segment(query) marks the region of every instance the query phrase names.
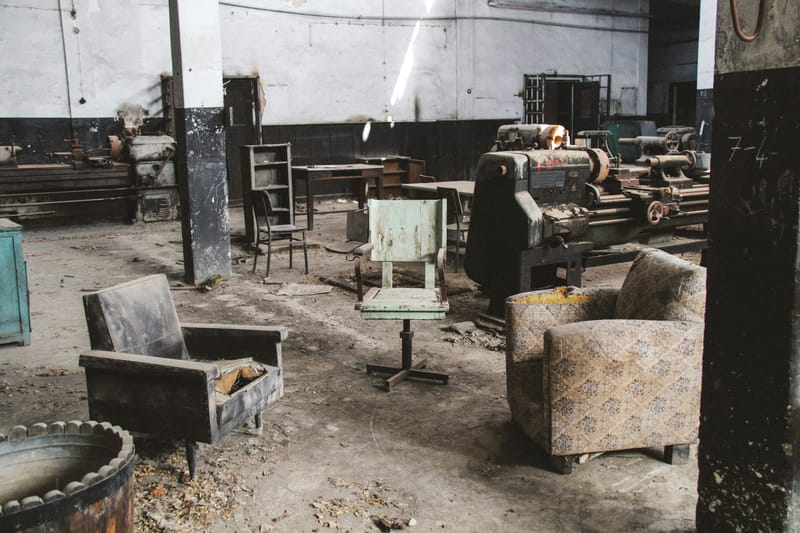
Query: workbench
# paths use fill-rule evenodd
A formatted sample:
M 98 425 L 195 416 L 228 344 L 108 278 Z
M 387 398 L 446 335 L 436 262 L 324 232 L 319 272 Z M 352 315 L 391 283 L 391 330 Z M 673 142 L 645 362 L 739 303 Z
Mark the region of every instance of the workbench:
M 115 163 L 107 168 L 88 167 L 77 169 L 65 164 L 37 164 L 0 167 L 0 216 L 28 217 L 89 216 L 122 216 L 129 222 L 135 215 L 136 193 L 127 164 Z
M 357 164 L 335 164 L 292 166 L 292 178 L 294 182 L 300 180 L 305 182 L 305 187 L 307 206 L 307 224 L 309 230 L 313 229 L 314 207 L 314 183 L 319 181 L 336 180 L 358 180 L 362 182 L 357 190 L 359 208 L 363 209 L 366 202 L 366 190 L 370 180 L 375 180 L 377 199 L 383 199 L 383 165 Z
M 446 181 L 419 183 L 402 184 L 401 187 L 408 198 L 415 199 L 431 199 L 438 198 L 437 188 L 440 187 L 454 188 L 458 191 L 460 196 L 465 199 L 471 199 L 474 194 L 475 181 L 454 180 L 452 181 Z

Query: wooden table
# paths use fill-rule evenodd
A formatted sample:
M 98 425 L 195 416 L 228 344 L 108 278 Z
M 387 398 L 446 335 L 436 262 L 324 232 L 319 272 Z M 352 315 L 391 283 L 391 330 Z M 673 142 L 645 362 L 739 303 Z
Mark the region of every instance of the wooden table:
M 445 181 L 422 183 L 402 184 L 401 187 L 408 197 L 421 199 L 434 198 L 438 198 L 437 187 L 443 187 L 454 188 L 458 190 L 460 196 L 466 199 L 471 199 L 474 194 L 475 181 L 455 180 L 453 181 Z
M 314 182 L 325 180 L 361 180 L 364 186 L 358 187 L 358 198 L 359 208 L 363 208 L 366 202 L 366 185 L 374 178 L 377 191 L 376 195 L 378 199 L 383 199 L 383 166 L 379 165 L 357 164 L 327 164 L 323 165 L 292 166 L 292 181 L 304 180 L 306 185 L 307 205 L 307 214 L 308 230 L 313 229 L 313 201 L 314 197 L 313 186 Z

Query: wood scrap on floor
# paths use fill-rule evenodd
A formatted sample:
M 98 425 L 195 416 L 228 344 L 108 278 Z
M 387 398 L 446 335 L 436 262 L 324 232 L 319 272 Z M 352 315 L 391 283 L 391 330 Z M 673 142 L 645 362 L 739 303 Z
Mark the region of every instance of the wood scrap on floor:
M 329 285 L 301 284 L 297 283 L 289 283 L 284 285 L 278 290 L 277 295 L 286 296 L 305 296 L 325 294 L 330 293 L 333 287 Z
M 243 359 L 229 360 L 218 363 L 222 376 L 214 381 L 216 391 L 223 395 L 231 395 L 256 379 L 268 373 L 266 366 L 253 360 L 252 358 L 241 358 Z

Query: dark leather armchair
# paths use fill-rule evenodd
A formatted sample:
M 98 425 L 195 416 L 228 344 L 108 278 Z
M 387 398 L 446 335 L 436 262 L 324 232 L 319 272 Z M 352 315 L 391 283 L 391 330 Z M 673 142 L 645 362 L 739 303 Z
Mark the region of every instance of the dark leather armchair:
M 281 343 L 287 336 L 286 327 L 236 326 L 217 324 L 179 324 L 166 277 L 162 275 L 152 275 L 85 295 L 84 304 L 92 350 L 80 355 L 80 365 L 85 368 L 90 417 L 95 420 L 111 422 L 128 430 L 186 440 L 190 475 L 194 474 L 194 442 L 214 443 L 250 418 L 255 417 L 256 427 L 260 427 L 262 409 L 282 396 L 284 390 Z M 238 381 L 238 387 L 222 386 Z

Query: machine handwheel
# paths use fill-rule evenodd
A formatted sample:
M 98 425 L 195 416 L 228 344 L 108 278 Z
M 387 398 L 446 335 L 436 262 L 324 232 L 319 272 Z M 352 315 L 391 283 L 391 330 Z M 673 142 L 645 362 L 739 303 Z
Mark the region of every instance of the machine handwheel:
M 669 153 L 678 151 L 680 147 L 680 136 L 677 132 L 673 131 L 668 131 L 664 138 L 664 145 Z
M 661 202 L 655 201 L 648 206 L 646 214 L 647 219 L 649 224 L 654 225 L 659 224 L 664 215 L 664 206 Z

